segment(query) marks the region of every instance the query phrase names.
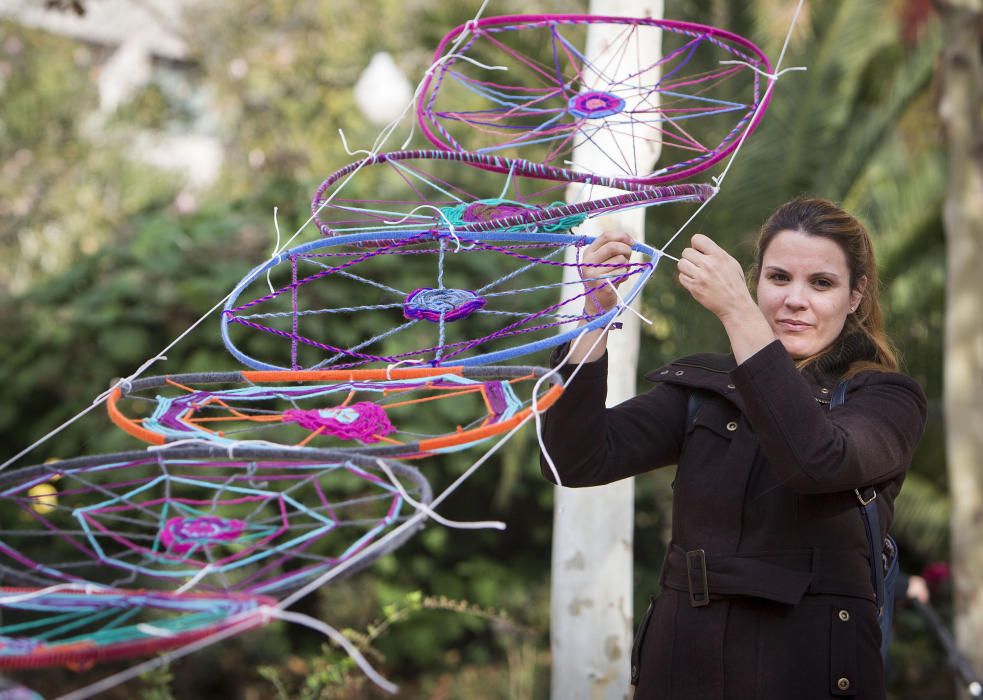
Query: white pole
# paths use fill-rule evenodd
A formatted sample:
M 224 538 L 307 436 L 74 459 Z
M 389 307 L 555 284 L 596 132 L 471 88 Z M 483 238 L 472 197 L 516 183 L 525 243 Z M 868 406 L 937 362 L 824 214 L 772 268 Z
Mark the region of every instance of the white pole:
M 612 485 L 585 489 L 558 488 L 555 501 L 552 562 L 551 635 L 552 667 L 551 697 L 555 700 L 621 700 L 629 696 L 633 610 L 632 574 L 633 568 L 634 480 L 626 480 Z M 642 133 L 636 127 L 634 139 L 626 128 L 599 134 L 574 146 L 574 162 L 582 168 L 605 175 L 623 174 L 611 165 L 609 153 L 635 153 L 634 172 L 641 174 L 654 168 L 661 148 L 653 133 Z M 620 318 L 624 328 L 610 333 L 608 405 L 620 402 L 634 395 L 640 329 L 638 318 L 628 312 Z M 591 0 L 590 14 L 600 15 L 662 18 L 663 0 Z M 644 240 L 644 209 L 637 209 L 592 220 L 577 230 L 594 236 L 606 229 L 621 229 L 640 241 Z M 588 25 L 586 57 L 599 60 L 611 46 L 623 40 L 624 26 Z M 652 65 L 661 55 L 660 40 L 631 46 L 627 55 L 639 58 L 625 63 L 623 78 L 641 65 Z M 634 78 L 642 84 L 653 84 L 657 79 L 654 70 Z M 590 198 L 602 197 L 612 193 L 594 188 Z M 571 186 L 568 198 L 576 197 L 580 186 Z M 577 286 L 570 286 L 568 294 L 576 294 Z M 652 109 L 652 95 L 645 102 Z M 568 267 L 571 278 L 577 272 Z M 626 110 L 633 108 L 629 99 Z

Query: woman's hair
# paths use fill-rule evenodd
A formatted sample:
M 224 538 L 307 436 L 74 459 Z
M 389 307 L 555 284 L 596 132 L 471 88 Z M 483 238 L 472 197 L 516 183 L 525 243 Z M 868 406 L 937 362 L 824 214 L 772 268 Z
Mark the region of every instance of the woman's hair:
M 799 361 L 800 368 L 819 359 L 839 346 L 843 339 L 855 333 L 861 333 L 873 349 L 873 358 L 851 364 L 848 377 L 864 369 L 897 370 L 899 365 L 897 355 L 886 333 L 878 296 L 879 287 L 874 252 L 869 234 L 863 224 L 832 202 L 824 199 L 800 197 L 781 205 L 764 223 L 757 238 L 755 262 L 749 273 L 749 286 L 756 292 L 763 256 L 776 235 L 786 230 L 829 239 L 838 245 L 845 255 L 850 275 L 850 289 L 855 290 L 861 277 L 866 277 L 867 281 L 861 300 L 855 312 L 848 314 L 841 336 L 831 346 L 817 354 Z

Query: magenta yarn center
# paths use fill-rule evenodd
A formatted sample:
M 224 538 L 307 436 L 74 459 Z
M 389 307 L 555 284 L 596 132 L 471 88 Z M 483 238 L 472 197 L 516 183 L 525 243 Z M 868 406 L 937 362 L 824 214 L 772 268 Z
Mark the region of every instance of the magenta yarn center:
M 209 546 L 219 542 L 237 540 L 246 529 L 246 523 L 240 520 L 223 518 L 215 516 L 199 516 L 197 517 L 177 517 L 167 520 L 161 534 L 161 540 L 167 550 L 182 555 L 197 546 Z
M 469 290 L 459 289 L 444 289 L 420 288 L 411 293 L 403 303 L 404 315 L 407 319 L 418 320 L 424 320 L 435 323 L 443 321 L 449 322 L 463 319 L 485 306 L 486 300 Z
M 590 119 L 607 117 L 622 112 L 625 106 L 625 100 L 615 95 L 600 91 L 591 91 L 576 95 L 568 101 L 568 111 L 576 117 Z
M 348 406 L 309 410 L 289 410 L 284 412 L 284 421 L 296 423 L 309 431 L 332 435 L 343 440 L 356 440 L 366 443 L 376 443 L 382 437 L 396 431 L 383 408 L 371 402 L 358 402 Z

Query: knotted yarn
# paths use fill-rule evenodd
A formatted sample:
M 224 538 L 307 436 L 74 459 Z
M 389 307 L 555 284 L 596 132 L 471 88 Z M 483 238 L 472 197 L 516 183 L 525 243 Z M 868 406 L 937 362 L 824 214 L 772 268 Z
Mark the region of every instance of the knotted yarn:
M 288 410 L 283 413 L 285 421 L 296 423 L 307 430 L 331 434 L 343 440 L 356 440 L 366 443 L 377 443 L 383 437 L 396 430 L 383 408 L 370 402 L 358 402 L 348 406 L 309 410 Z

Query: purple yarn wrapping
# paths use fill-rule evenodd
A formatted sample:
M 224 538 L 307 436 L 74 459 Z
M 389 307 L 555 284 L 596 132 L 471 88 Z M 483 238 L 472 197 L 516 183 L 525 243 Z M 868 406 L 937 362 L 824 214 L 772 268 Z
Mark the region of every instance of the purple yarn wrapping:
M 487 301 L 469 290 L 457 289 L 445 289 L 419 288 L 412 292 L 404 302 L 404 315 L 407 319 L 416 320 L 424 320 L 435 323 L 455 321 L 466 317 L 485 306 Z
M 472 203 L 465 208 L 460 218 L 466 222 L 486 222 L 498 218 L 509 216 L 523 216 L 527 211 L 540 209 L 537 207 L 529 206 L 525 206 L 515 203 L 504 203 L 490 204 L 486 202 L 479 201 Z
M 240 520 L 223 518 L 215 516 L 202 516 L 198 517 L 177 517 L 167 520 L 160 535 L 161 541 L 167 550 L 176 554 L 183 555 L 197 545 L 208 545 L 215 541 L 230 541 L 240 538 L 246 527 L 246 523 Z
M 378 443 L 380 438 L 396 431 L 383 408 L 371 402 L 358 402 L 349 406 L 333 408 L 309 410 L 289 410 L 284 412 L 284 420 L 295 423 L 312 432 L 317 431 L 335 436 L 343 440 L 356 440 L 366 443 Z
M 507 410 L 508 405 L 502 385 L 498 383 L 489 382 L 485 384 L 488 404 L 493 413 L 496 417 L 501 415 Z

